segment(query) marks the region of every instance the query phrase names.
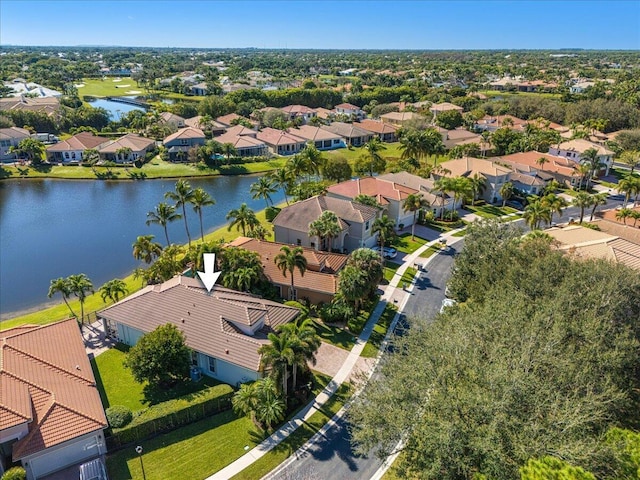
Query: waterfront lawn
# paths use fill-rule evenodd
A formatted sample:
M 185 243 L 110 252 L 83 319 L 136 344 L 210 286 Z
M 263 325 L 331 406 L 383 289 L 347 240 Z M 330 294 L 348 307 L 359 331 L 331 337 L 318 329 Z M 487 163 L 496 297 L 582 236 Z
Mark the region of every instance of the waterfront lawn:
M 323 341 L 346 350 L 351 350 L 355 344 L 356 337 L 353 334 L 346 330 L 337 326 L 327 325 L 318 319 L 314 319 L 313 322 L 317 333 Z
M 245 469 L 231 478 L 234 480 L 258 480 L 264 476 L 293 454 L 327 423 L 344 405 L 349 398 L 351 393 L 350 387 L 346 384 L 342 384 L 328 402 L 315 413 L 294 432 L 277 446 Z
M 390 326 L 397 311 L 397 307 L 391 304 L 387 304 L 383 312 L 375 326 L 368 341 L 361 354 L 362 357 L 373 358 L 377 356 L 380 348 Z
M 115 96 L 131 96 L 126 92 L 133 91 L 137 91 L 142 92 L 134 95 L 145 95 L 148 93 L 146 89 L 140 86 L 130 77 L 121 77 L 121 82 L 114 82 L 115 77 L 108 77 L 104 78 L 86 78 L 76 84 L 84 84 L 83 87 L 77 88 L 79 97 L 88 96 L 98 97 Z M 164 98 L 170 98 L 178 100 L 195 101 L 200 101 L 205 97 L 199 96 L 192 96 L 161 90 L 151 90 L 151 93 L 157 94 Z M 129 85 L 129 87 L 121 87 L 124 85 Z

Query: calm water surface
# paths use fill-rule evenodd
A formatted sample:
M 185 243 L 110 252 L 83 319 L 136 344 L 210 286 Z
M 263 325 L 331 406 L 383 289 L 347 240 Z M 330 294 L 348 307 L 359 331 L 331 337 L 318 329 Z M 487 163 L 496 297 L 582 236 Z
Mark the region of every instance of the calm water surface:
M 134 110 L 147 111 L 141 107 L 120 102 L 113 101 L 104 99 L 97 99 L 89 102 L 92 107 L 97 108 L 102 108 L 108 111 L 112 120 L 118 121 L 125 115 L 130 112 Z M 124 97 L 127 98 L 135 98 L 133 97 Z
M 132 245 L 138 235 L 154 234 L 158 242 L 165 245 L 166 241 L 162 227 L 145 224 L 147 212 L 164 199 L 164 193 L 173 189 L 176 180 L 151 180 L 126 182 L 43 180 L 0 181 L 0 318 L 11 318 L 14 312 L 34 307 L 50 301 L 47 296 L 50 280 L 84 272 L 98 289 L 106 281 L 128 275 L 139 264 L 132 256 Z M 189 180 L 193 188 L 203 187 L 216 201 L 216 205 L 203 208 L 203 219 L 205 233 L 225 224 L 227 212 L 245 202 L 256 211 L 265 208 L 265 200 L 252 200 L 249 192 L 250 184 L 256 181 L 256 176 L 226 176 Z M 169 236 L 172 243 L 187 243 L 183 219 L 168 225 Z M 192 239 L 200 238 L 199 219 L 190 205 L 186 211 Z M 273 195 L 274 202 L 281 202 L 284 198 L 281 192 Z

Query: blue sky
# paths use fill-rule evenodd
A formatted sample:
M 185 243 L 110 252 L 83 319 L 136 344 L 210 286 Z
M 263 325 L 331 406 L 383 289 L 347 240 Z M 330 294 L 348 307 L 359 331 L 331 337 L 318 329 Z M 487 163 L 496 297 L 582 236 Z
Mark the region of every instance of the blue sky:
M 600 49 L 640 49 L 640 0 L 606 1 L 591 0 L 545 1 L 488 1 L 483 0 L 413 1 L 367 1 L 363 0 L 321 1 L 242 1 L 170 1 L 166 0 L 128 1 L 75 0 L 66 1 L 2 0 L 0 4 L 0 45 L 107 45 L 177 47 L 331 48 L 336 49 L 536 49 L 575 48 Z

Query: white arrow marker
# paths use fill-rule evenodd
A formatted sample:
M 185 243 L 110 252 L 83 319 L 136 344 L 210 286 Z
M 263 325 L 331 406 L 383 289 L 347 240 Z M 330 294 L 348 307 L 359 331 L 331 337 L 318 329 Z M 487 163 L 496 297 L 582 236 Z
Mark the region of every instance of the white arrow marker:
M 201 280 L 206 288 L 210 292 L 217 280 L 221 273 L 222 272 L 215 272 L 215 253 L 203 253 L 204 265 L 204 272 L 197 272 Z

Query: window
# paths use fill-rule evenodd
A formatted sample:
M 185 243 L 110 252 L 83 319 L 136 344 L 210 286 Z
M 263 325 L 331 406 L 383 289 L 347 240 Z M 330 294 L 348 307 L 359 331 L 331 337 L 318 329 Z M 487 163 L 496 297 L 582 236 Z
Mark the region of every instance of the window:
M 208 368 L 211 373 L 216 373 L 216 359 L 212 357 L 208 356 Z
M 365 225 L 365 230 L 369 230 L 370 224 L 370 223 L 368 220 Z
M 69 152 L 64 152 L 64 157 L 67 159 L 71 158 L 69 156 Z
M 298 246 L 301 246 L 301 239 L 297 239 L 297 242 L 296 242 Z
M 189 143 L 188 139 L 181 139 L 180 142 L 181 145 L 188 145 Z
M 311 242 L 310 244 L 311 248 L 315 248 L 315 242 Z

